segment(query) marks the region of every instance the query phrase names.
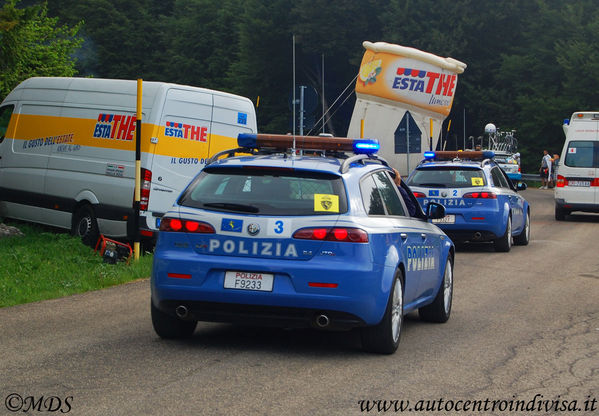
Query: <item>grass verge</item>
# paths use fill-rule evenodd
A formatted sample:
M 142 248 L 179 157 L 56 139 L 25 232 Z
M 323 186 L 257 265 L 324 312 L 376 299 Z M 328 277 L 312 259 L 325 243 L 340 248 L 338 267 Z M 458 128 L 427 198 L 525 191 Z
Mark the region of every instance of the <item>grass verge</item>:
M 15 226 L 25 235 L 0 238 L 0 307 L 3 307 L 61 297 L 77 293 L 100 289 L 150 276 L 153 256 L 149 254 L 140 257 L 139 261 L 121 262 L 115 265 L 104 263 L 101 257 L 91 248 L 82 244 L 79 238 L 73 237 L 69 233 L 42 226 L 6 220 L 4 224 Z

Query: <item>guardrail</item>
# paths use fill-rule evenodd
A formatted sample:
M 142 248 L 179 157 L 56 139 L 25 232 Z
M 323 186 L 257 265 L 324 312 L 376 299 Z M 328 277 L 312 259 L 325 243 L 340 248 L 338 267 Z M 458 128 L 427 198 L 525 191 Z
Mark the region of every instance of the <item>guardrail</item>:
M 536 181 L 540 182 L 541 179 L 539 174 L 522 174 L 521 176 L 523 181 Z

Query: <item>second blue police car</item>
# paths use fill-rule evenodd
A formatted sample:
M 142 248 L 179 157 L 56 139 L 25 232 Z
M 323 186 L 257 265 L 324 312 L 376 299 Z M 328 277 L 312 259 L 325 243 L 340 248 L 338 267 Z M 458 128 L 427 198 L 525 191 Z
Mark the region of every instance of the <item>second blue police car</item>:
M 421 205 L 425 207 L 431 202 L 442 203 L 446 208 L 446 217 L 435 221 L 455 243 L 492 241 L 496 251 L 509 252 L 513 244 L 527 245 L 530 238 L 530 208 L 528 202 L 516 191 L 526 189 L 526 184 L 520 183 L 516 188 L 502 169 L 492 160 L 494 152 L 484 151 L 462 151 L 425 152 L 425 159 L 410 175 L 408 183 Z
M 198 320 L 327 329 L 346 329 L 360 327 L 363 347 L 371 352 L 392 353 L 397 349 L 405 313 L 417 310 L 423 320 L 442 323 L 449 319 L 452 304 L 454 247 L 451 241 L 430 219 L 445 217 L 445 208 L 432 202 L 423 213 L 411 192 L 401 194 L 393 181 L 393 172 L 386 162 L 373 154 L 379 148 L 376 141 L 276 135 L 239 135 L 239 148 L 217 154 L 184 191 L 170 211 L 162 217 L 151 279 L 151 312 L 154 329 L 159 336 L 169 338 L 191 336 Z M 408 205 L 418 208 L 409 215 Z M 291 149 L 304 149 L 301 156 Z M 252 153 L 235 157 L 235 153 Z M 413 203 L 406 204 L 405 196 Z

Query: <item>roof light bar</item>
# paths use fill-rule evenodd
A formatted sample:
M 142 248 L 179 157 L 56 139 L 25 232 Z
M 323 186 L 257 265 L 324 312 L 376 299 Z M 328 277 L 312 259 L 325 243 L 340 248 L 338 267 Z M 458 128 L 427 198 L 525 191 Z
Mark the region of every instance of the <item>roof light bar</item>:
M 260 134 L 240 133 L 238 136 L 238 144 L 240 147 L 254 149 L 276 149 L 284 151 L 293 148 L 295 143 L 295 148 L 299 149 L 323 151 L 352 151 L 358 154 L 371 154 L 376 153 L 380 147 L 378 140 L 368 139 L 358 139 L 335 137 L 311 136 L 299 136 L 275 134 Z
M 452 160 L 456 159 L 463 160 L 479 160 L 490 159 L 494 157 L 495 153 L 492 151 L 484 150 L 486 151 L 447 151 L 425 152 L 424 155 L 425 159 L 430 160 Z

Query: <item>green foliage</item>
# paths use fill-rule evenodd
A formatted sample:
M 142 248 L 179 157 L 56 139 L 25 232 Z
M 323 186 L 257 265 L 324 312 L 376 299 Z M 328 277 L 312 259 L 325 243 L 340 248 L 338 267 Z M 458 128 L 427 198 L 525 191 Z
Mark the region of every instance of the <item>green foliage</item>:
M 599 10 L 595 0 L 348 0 L 341 2 L 317 0 L 94 0 L 54 0 L 49 3 L 49 15 L 58 17 L 61 24 L 79 28 L 78 23 L 83 20 L 81 35 L 85 40 L 77 55 L 77 68 L 81 74 L 102 77 L 168 81 L 236 92 L 261 103 L 257 110 L 259 131 L 279 133 L 289 131 L 291 123 L 289 97 L 292 91 L 292 36 L 296 37 L 296 85 L 311 85 L 319 94 L 323 89 L 321 59 L 325 59 L 325 110 L 334 102 L 349 84 L 351 89 L 363 52 L 362 41 L 384 41 L 416 48 L 442 56 L 450 56 L 466 63 L 468 67 L 460 77 L 451 115 L 453 143 L 462 142 L 461 136 L 482 136 L 485 123 L 492 122 L 502 130 L 516 130 L 523 156 L 524 171 L 535 170 L 543 147 L 558 153 L 563 142 L 562 120 L 578 110 L 594 110 L 599 100 L 599 46 L 594 39 L 599 30 Z M 17 0 L 7 0 L 0 16 L 0 37 L 13 30 L 15 22 L 23 20 L 30 9 L 13 10 Z M 345 134 L 352 111 L 353 96 L 341 107 L 342 98 L 330 112 L 334 115 L 328 131 Z M 3 37 L 1 44 L 3 56 L 10 50 L 23 50 L 22 40 Z M 14 68 L 12 61 L 2 60 L 0 68 Z M 44 10 L 42 5 L 30 10 Z M 462 123 L 465 110 L 466 126 Z
M 72 76 L 76 73 L 75 68 L 75 62 L 72 55 L 81 43 L 81 39 L 76 36 L 81 24 L 75 24 L 72 28 L 57 25 L 58 18 L 48 17 L 46 3 L 23 8 L 16 7 L 20 0 L 6 0 L 0 10 L 0 99 L 5 96 L 19 83 L 25 79 L 34 76 Z
M 19 223 L 9 223 L 17 227 L 26 235 L 0 238 L 0 307 L 55 298 L 107 287 L 150 276 L 152 260 L 152 255 L 142 256 L 139 261 L 132 261 L 129 265 L 123 261 L 113 265 L 103 263 L 102 258 L 90 248 L 82 244 L 78 238 L 42 226 Z

